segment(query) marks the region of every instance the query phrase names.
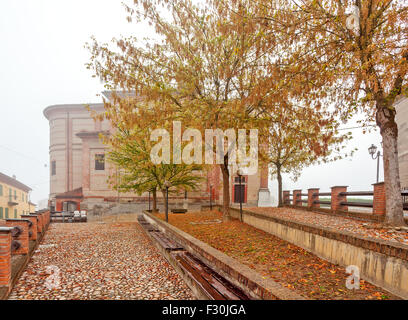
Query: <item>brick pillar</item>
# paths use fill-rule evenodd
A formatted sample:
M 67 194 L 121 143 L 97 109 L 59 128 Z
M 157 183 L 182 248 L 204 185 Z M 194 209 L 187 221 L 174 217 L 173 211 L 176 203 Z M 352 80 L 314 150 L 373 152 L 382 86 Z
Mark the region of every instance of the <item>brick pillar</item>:
M 283 201 L 284 205 L 290 205 L 290 199 L 289 194 L 290 196 L 290 191 L 283 191 Z
M 50 222 L 50 211 L 48 211 L 46 212 L 46 216 L 47 228 L 49 226 Z
M 37 230 L 36 228 L 37 232 L 37 237 L 38 239 L 38 234 L 40 231 L 39 232 L 40 228 L 40 219 L 37 215 L 33 214 L 28 215 L 31 217 L 32 217 L 36 218 L 34 219 L 36 222 Z
M 43 220 L 44 232 L 47 228 L 47 220 L 46 213 L 41 213 Z
M 301 197 L 302 190 L 294 190 L 293 193 L 293 205 L 296 206 L 302 206 L 302 202 L 300 202 L 302 199 L 302 195 Z
M 310 188 L 312 189 L 308 189 L 308 208 L 312 209 L 313 208 L 320 208 L 320 204 L 317 204 L 313 202 L 319 200 L 319 195 L 314 195 L 317 193 L 319 193 L 320 189 L 318 188 Z
M 30 215 L 36 216 L 38 220 L 37 227 L 37 231 L 38 233 L 42 233 L 44 229 L 43 223 L 43 219 L 41 215 L 42 214 L 32 214 Z
M 268 168 L 267 166 L 263 166 L 261 169 L 260 184 L 260 188 L 263 189 L 269 189 L 268 182 L 268 177 L 269 171 L 268 173 Z
M 31 221 L 32 224 L 29 230 L 30 232 L 31 230 L 31 235 L 29 238 L 29 240 L 37 240 L 38 227 L 37 224 L 37 218 L 36 216 L 28 215 L 22 215 L 21 218 L 27 220 Z
M 12 228 L 4 227 L 0 227 L 0 287 L 6 287 L 10 288 L 11 284 L 11 240 L 12 242 L 11 232 Z
M 373 205 L 373 214 L 385 216 L 386 212 L 386 199 L 385 188 L 385 184 L 386 183 L 382 182 L 381 183 L 373 184 L 374 188 Z
M 347 186 L 336 186 L 331 188 L 331 209 L 333 212 L 340 211 L 348 211 L 348 207 L 340 205 L 341 202 L 346 202 L 348 197 L 344 196 L 340 196 L 340 193 L 345 192 L 347 192 Z
M 45 219 L 43 214 L 39 214 L 39 215 L 41 222 L 42 232 L 41 230 L 42 234 L 45 230 Z
M 21 246 L 18 250 L 14 251 L 13 254 L 18 255 L 24 255 L 29 253 L 29 221 L 27 220 L 15 219 L 7 219 L 6 222 L 6 226 L 9 227 L 14 227 L 19 226 L 22 230 L 21 234 L 17 237 L 12 240 L 16 240 L 20 242 Z

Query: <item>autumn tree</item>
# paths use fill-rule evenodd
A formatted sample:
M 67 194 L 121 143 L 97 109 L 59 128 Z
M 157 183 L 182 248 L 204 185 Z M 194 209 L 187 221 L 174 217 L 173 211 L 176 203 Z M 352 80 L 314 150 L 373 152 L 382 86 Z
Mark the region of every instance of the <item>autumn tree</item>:
M 171 186 L 169 192 L 177 194 L 183 191 L 193 191 L 197 190 L 202 179 L 199 173 L 201 166 L 193 165 L 157 164 L 159 165 L 152 164 L 150 160 L 150 153 L 141 146 L 137 145 L 134 140 L 127 140 L 120 148 L 109 153 L 109 160 L 120 168 L 120 179 L 116 179 L 116 177 L 112 177 L 113 184 L 118 190 L 135 192 L 140 195 L 146 192 L 151 192 L 153 199 L 153 212 L 157 212 L 157 192 L 161 190 L 164 201 L 166 198 L 165 182 L 169 182 Z M 167 209 L 167 201 L 164 202 L 165 210 Z M 120 181 L 116 185 L 115 181 Z
M 135 99 L 132 93 L 124 96 L 113 92 L 110 103 L 105 101 L 106 106 L 116 105 L 116 109 L 112 108 L 101 114 L 92 113 L 96 120 L 109 119 L 115 131 L 111 134 L 102 136 L 103 140 L 111 148 L 107 158 L 119 169 L 110 179 L 111 185 L 116 189 L 123 192 L 130 191 L 135 192 L 140 195 L 146 192 L 152 192 L 153 200 L 153 211 L 157 211 L 157 192 L 162 192 L 164 200 L 166 195 L 164 185 L 166 181 L 170 183 L 172 193 L 178 193 L 182 191 L 195 191 L 199 186 L 202 179 L 200 172 L 203 166 L 192 164 L 155 164 L 151 159 L 152 148 L 154 143 L 150 139 L 152 128 L 146 127 L 146 121 L 150 121 L 153 127 L 157 126 L 163 129 L 170 129 L 168 121 L 163 118 L 156 118 L 157 109 L 144 106 L 140 99 Z M 132 108 L 131 113 L 113 111 L 121 108 L 125 109 Z M 168 202 L 164 201 L 165 210 Z
M 189 0 L 179 0 L 171 1 L 161 0 L 153 1 L 141 0 L 128 7 L 129 21 L 147 21 L 154 29 L 157 35 L 157 40 L 148 39 L 143 42 L 133 37 L 113 40 L 113 47 L 98 43 L 95 39 L 88 46 L 92 55 L 88 67 L 94 70 L 96 75 L 110 88 L 131 91 L 144 100 L 146 106 L 157 109 L 156 114 L 170 122 L 174 120 L 182 121 L 184 126 L 199 129 L 203 134 L 205 129 L 260 129 L 269 128 L 275 123 L 291 128 L 287 124 L 296 119 L 307 119 L 308 110 L 315 108 L 316 104 L 305 104 L 295 112 L 291 109 L 297 105 L 294 100 L 304 93 L 299 82 L 285 63 L 288 55 L 281 55 L 286 44 L 280 45 L 279 30 L 267 29 L 257 18 L 261 13 L 257 6 L 249 6 L 254 1 L 231 1 L 223 5 L 222 1 L 205 1 L 201 6 L 195 5 Z M 220 167 L 223 179 L 223 204 L 224 218 L 229 219 L 230 192 L 229 188 L 231 164 L 228 159 L 232 148 L 224 144 L 224 156 Z M 309 122 L 309 137 L 305 142 L 310 151 L 315 154 L 324 153 L 327 144 L 321 138 L 321 123 L 315 118 L 313 124 Z M 114 115 L 123 114 L 122 119 L 127 126 L 136 120 L 132 115 L 134 108 L 126 106 L 105 103 L 105 110 Z M 143 125 L 152 127 L 153 123 L 151 118 L 147 118 Z M 280 117 L 282 108 L 285 108 L 285 117 Z M 335 121 L 333 116 L 330 121 Z
M 275 121 L 271 123 L 264 114 L 263 118 L 270 126 L 262 126 L 263 130 L 261 131 L 262 143 L 265 147 L 261 151 L 261 156 L 262 162 L 266 163 L 270 169 L 272 176 L 276 176 L 278 183 L 278 206 L 283 207 L 282 189 L 283 181 L 282 173 L 289 174 L 294 181 L 300 176 L 301 172 L 305 167 L 321 162 L 336 161 L 353 153 L 344 152 L 344 142 L 351 138 L 351 133 L 340 134 L 339 128 L 339 123 L 331 119 L 329 115 L 323 115 L 313 109 L 308 109 L 306 114 L 304 110 L 299 111 L 297 117 L 295 117 L 296 108 L 291 108 L 289 113 L 286 108 L 282 108 L 278 121 L 275 113 L 274 117 Z
M 302 101 L 311 107 L 321 106 L 346 121 L 359 112 L 366 114 L 365 124 L 375 121 L 379 128 L 383 140 L 384 156 L 384 174 L 387 198 L 385 223 L 396 226 L 404 224 L 402 201 L 400 194 L 400 184 L 397 143 L 398 139 L 398 128 L 395 121 L 396 111 L 394 105 L 399 96 L 407 94 L 408 60 L 408 2 L 400 0 L 326 0 L 322 1 L 308 0 L 272 1 L 262 0 L 246 1 L 246 5 L 257 11 L 256 18 L 252 19 L 266 30 L 274 30 L 273 34 L 268 33 L 266 37 L 270 39 L 271 45 L 276 45 L 278 39 L 282 54 L 278 62 L 285 71 L 286 76 L 282 79 L 280 86 L 287 86 L 297 101 Z
M 250 92 L 257 89 L 257 79 L 265 75 L 263 60 L 267 57 L 256 50 L 259 45 L 254 45 L 262 38 L 254 24 L 231 24 L 228 14 L 221 13 L 211 2 L 205 3 L 203 7 L 198 7 L 188 0 L 170 1 L 135 1 L 135 6 L 126 8 L 130 15 L 128 20 L 147 21 L 154 27 L 159 40 L 149 40 L 143 43 L 134 38 L 115 39 L 116 51 L 108 46 L 99 44 L 96 40 L 88 46 L 92 54 L 89 66 L 111 88 L 119 88 L 132 91 L 143 98 L 147 105 L 159 105 L 164 115 L 183 122 L 185 126 L 196 128 L 203 133 L 205 129 L 218 129 L 225 130 L 231 128 L 240 129 L 251 128 L 251 117 L 247 117 L 259 105 L 255 95 L 249 100 Z M 223 179 L 223 209 L 225 219 L 229 218 L 230 195 L 229 188 L 230 176 L 229 149 L 225 147 L 223 161 L 220 165 Z M 166 19 L 161 4 L 165 4 L 171 18 Z M 238 11 L 243 8 L 236 6 Z

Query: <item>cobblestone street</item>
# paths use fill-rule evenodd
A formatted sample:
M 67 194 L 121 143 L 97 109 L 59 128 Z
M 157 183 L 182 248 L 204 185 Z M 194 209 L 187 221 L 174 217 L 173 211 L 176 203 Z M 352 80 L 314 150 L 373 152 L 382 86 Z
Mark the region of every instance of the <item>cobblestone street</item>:
M 78 224 L 51 224 L 41 244 L 33 256 L 31 261 L 14 288 L 9 298 L 13 300 L 24 299 L 32 300 L 53 299 L 158 299 L 195 299 L 190 290 L 167 262 L 145 236 L 137 223 L 112 221 L 104 223 L 99 222 Z M 58 267 L 57 272 L 51 277 L 49 267 Z

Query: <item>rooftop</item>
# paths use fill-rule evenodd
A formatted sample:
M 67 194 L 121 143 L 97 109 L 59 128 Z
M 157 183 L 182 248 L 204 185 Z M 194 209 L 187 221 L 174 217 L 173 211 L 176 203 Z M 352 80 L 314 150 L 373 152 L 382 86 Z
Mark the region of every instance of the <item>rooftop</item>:
M 0 183 L 3 183 L 18 189 L 28 192 L 32 190 L 31 188 L 20 182 L 16 179 L 8 176 L 0 172 Z
M 43 113 L 46 118 L 49 119 L 50 113 L 54 111 L 70 112 L 71 111 L 87 111 L 86 108 L 88 107 L 92 110 L 99 111 L 103 111 L 104 104 L 102 103 L 92 103 L 90 104 L 69 104 L 51 105 L 44 109 Z

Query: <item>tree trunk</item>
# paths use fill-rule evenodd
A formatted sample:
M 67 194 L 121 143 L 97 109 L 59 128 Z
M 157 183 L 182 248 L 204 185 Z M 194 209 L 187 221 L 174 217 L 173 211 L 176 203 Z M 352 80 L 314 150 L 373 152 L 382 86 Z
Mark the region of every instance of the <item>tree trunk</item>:
M 278 189 L 278 207 L 283 207 L 282 186 L 282 185 L 281 167 L 277 166 L 277 171 Z
M 381 135 L 383 139 L 384 173 L 384 178 L 386 193 L 386 211 L 385 224 L 392 226 L 401 226 L 405 225 L 403 211 L 403 206 L 401 194 L 401 188 L 399 172 L 398 145 L 398 128 L 395 119 L 396 112 L 394 108 L 388 108 L 384 105 L 377 108 L 376 120 L 381 132 Z
M 223 221 L 227 221 L 231 220 L 230 211 L 230 202 L 229 185 L 229 181 L 230 177 L 229 173 L 228 164 L 223 163 L 221 166 L 222 175 L 223 179 Z
M 157 192 L 158 191 L 154 190 L 152 192 L 153 201 L 153 205 L 152 212 L 154 213 L 158 211 L 157 208 Z

